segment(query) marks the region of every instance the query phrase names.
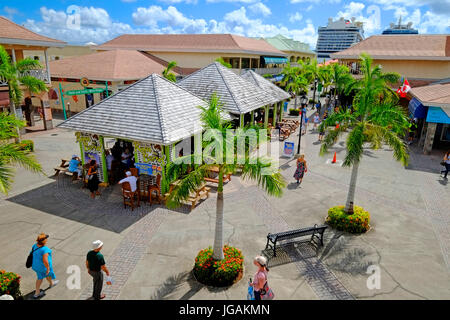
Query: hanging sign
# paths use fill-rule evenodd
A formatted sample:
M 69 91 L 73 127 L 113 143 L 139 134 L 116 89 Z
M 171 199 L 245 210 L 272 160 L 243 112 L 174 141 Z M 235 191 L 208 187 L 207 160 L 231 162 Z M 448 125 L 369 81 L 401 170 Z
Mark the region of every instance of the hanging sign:
M 76 142 L 80 143 L 83 147 L 85 152 L 102 152 L 102 146 L 100 142 L 99 137 L 96 135 L 87 134 L 79 132 L 75 133 L 76 138 Z
M 104 92 L 106 90 L 103 88 L 98 88 L 96 89 L 92 89 L 74 90 L 70 90 L 63 93 L 67 96 L 81 95 L 86 94 L 91 94 Z

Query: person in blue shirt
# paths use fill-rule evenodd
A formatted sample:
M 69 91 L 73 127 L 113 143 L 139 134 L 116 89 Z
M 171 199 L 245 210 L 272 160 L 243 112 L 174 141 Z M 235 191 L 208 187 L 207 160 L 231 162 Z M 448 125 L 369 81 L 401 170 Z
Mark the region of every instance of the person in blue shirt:
M 40 291 L 40 287 L 45 277 L 50 284 L 49 288 L 51 288 L 58 284 L 59 280 L 57 280 L 53 270 L 52 261 L 52 250 L 46 246 L 47 240 L 49 236 L 41 232 L 36 241 L 37 243 L 33 245 L 32 250 L 33 260 L 32 265 L 32 269 L 36 272 L 37 276 L 36 285 L 36 290 L 34 296 L 35 300 L 41 297 L 46 294 Z
M 69 162 L 69 166 L 68 171 L 73 173 L 77 173 L 77 177 L 80 178 L 82 175 L 81 169 L 80 164 L 81 166 L 81 160 L 75 155 L 73 155 L 71 160 Z

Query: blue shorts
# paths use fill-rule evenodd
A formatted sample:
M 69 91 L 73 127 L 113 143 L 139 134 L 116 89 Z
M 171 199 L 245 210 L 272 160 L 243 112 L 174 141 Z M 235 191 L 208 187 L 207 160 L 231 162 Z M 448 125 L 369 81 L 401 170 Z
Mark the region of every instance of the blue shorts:
M 48 277 L 51 277 L 51 279 L 56 279 L 56 277 L 53 271 L 51 269 L 49 273 L 47 276 L 46 271 L 42 272 L 39 272 L 35 271 L 37 275 L 37 279 L 40 280 L 44 279 Z

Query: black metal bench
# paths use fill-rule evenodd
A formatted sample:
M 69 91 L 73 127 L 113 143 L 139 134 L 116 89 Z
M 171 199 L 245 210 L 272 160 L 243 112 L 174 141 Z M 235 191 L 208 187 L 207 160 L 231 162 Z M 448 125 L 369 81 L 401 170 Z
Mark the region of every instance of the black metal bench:
M 267 236 L 267 240 L 266 249 L 271 248 L 274 253 L 274 258 L 276 255 L 276 245 L 277 241 L 286 240 L 292 239 L 304 236 L 311 235 L 311 242 L 314 242 L 314 238 L 317 238 L 323 247 L 323 236 L 324 232 L 327 227 L 326 225 L 319 226 L 316 224 L 312 227 L 304 228 L 300 229 L 271 234 L 270 232 Z

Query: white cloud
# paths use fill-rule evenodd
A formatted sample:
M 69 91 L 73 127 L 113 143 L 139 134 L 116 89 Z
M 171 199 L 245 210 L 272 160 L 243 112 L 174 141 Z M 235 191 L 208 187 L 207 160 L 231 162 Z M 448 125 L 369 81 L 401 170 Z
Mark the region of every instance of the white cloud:
M 439 15 L 448 14 L 450 13 L 450 0 L 369 0 L 373 3 L 381 5 L 383 9 L 388 10 L 395 10 L 399 6 L 412 7 L 416 8 L 426 6 L 430 8 L 432 12 Z
M 249 10 L 255 14 L 259 14 L 265 17 L 270 15 L 272 13 L 270 9 L 267 6 L 260 2 L 257 3 L 252 5 L 251 5 L 247 8 L 251 9 Z
M 292 24 L 293 23 L 297 21 L 301 21 L 303 19 L 303 15 L 301 13 L 297 12 L 294 14 L 290 14 L 289 16 L 289 20 Z
M 6 17 L 9 19 L 13 19 L 13 16 L 18 14 L 20 12 L 17 9 L 6 6 L 3 9 L 3 10 L 7 15 Z
M 222 2 L 235 3 L 239 3 L 248 4 L 257 2 L 260 0 L 206 0 L 206 2 L 211 3 L 218 3 Z
M 191 4 L 197 4 L 198 0 L 158 0 L 165 3 L 174 4 L 182 3 Z
M 381 16 L 380 9 L 376 6 L 369 6 L 365 11 L 364 9 L 366 8 L 365 4 L 358 2 L 351 2 L 344 6 L 344 11 L 338 11 L 336 18 L 341 18 L 350 19 L 353 17 L 358 21 L 363 22 L 363 28 L 366 36 L 373 34 L 381 29 Z M 364 15 L 364 10 L 367 15 L 368 16 Z
M 313 5 L 309 5 L 305 10 L 307 12 L 311 11 L 312 10 L 314 6 Z

